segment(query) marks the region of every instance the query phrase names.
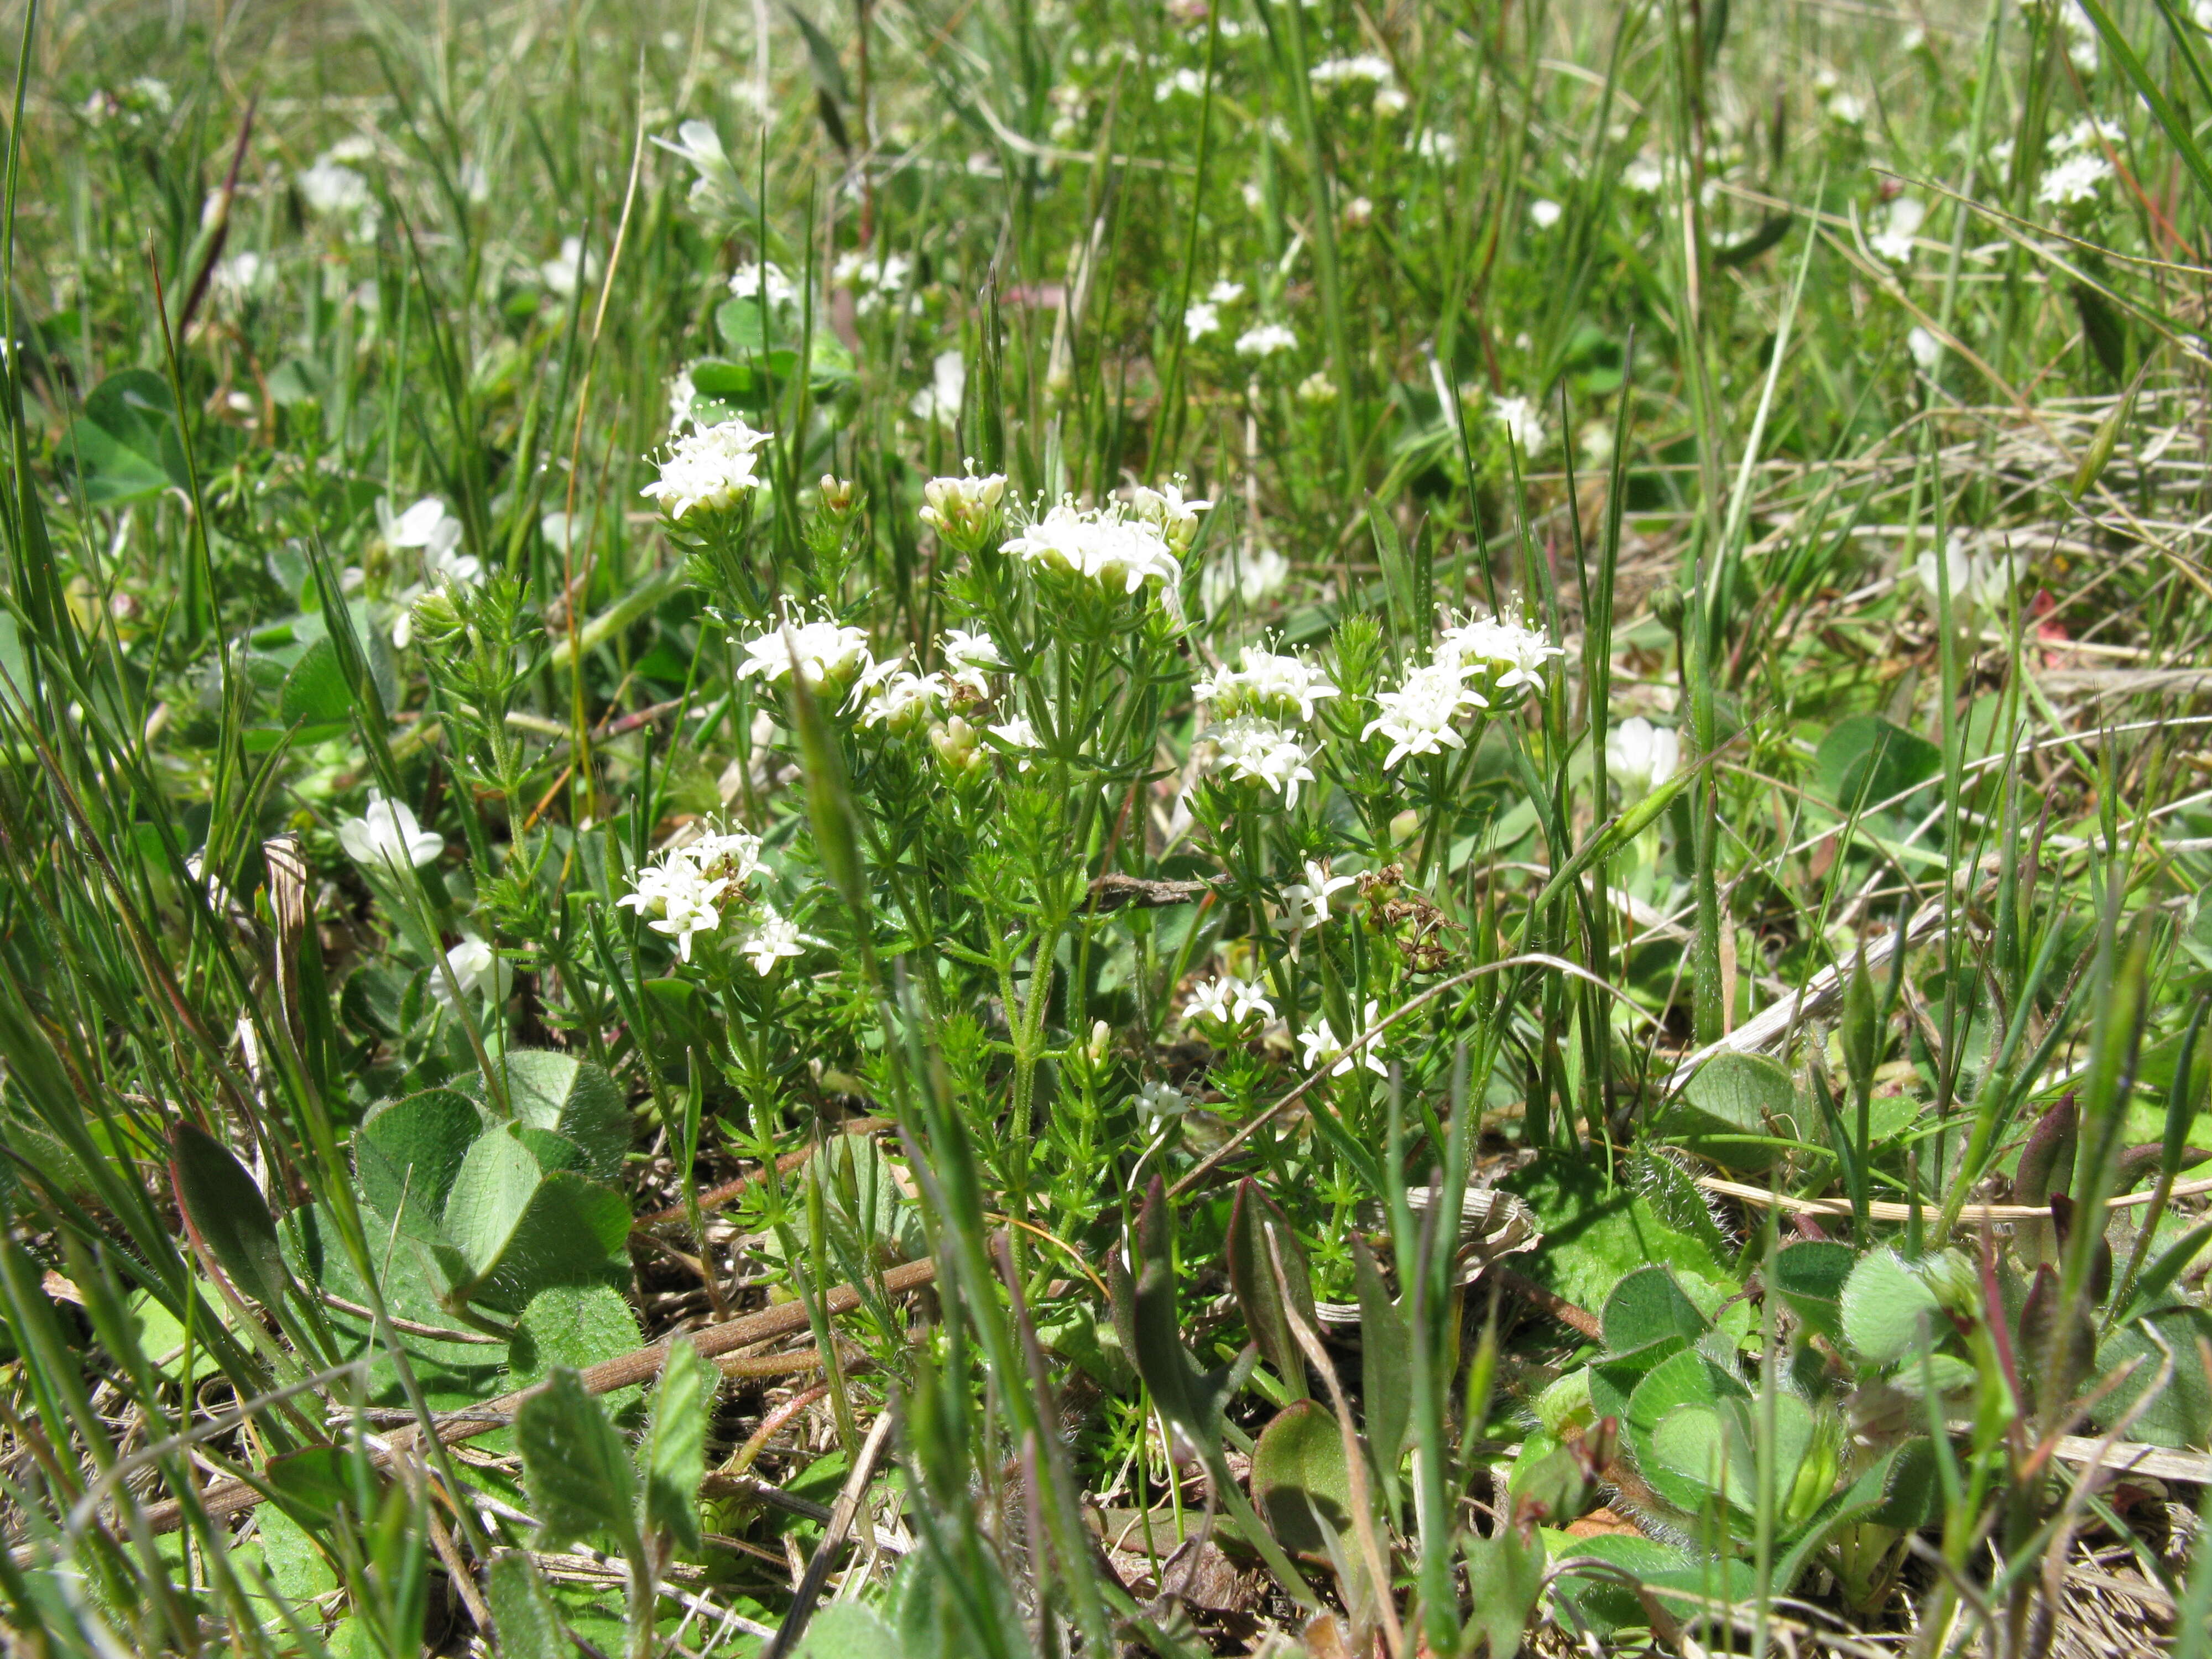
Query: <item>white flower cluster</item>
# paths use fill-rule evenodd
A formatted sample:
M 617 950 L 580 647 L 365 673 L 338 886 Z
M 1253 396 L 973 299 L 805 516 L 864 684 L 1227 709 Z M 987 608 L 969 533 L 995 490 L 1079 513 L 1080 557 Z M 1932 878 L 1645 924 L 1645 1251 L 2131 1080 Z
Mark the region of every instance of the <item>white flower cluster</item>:
M 1213 505 L 1209 500 L 1186 498 L 1182 491 L 1185 480 L 1179 476 L 1158 489 L 1136 484 L 1127 492 L 1127 510 L 1132 517 L 1157 527 L 1176 556 L 1187 553 L 1196 538 L 1200 514 Z
M 1263 359 L 1285 351 L 1295 350 L 1298 343 L 1296 333 L 1287 325 L 1278 323 L 1263 323 L 1249 329 L 1237 339 L 1234 349 L 1239 356 Z
M 1537 631 L 1496 617 L 1477 618 L 1445 629 L 1432 662 L 1412 669 L 1398 689 L 1377 693 L 1378 716 L 1365 727 L 1363 736 L 1383 735 L 1391 744 L 1383 766 L 1390 770 L 1408 756 L 1431 755 L 1465 747 L 1456 723 L 1462 714 L 1510 706 L 1524 690 L 1541 690 L 1545 662 L 1564 653 Z
M 1525 459 L 1541 453 L 1549 439 L 1543 423 L 1540 410 L 1534 398 L 1515 396 L 1496 399 L 1490 406 L 1490 417 L 1504 428 Z
M 1196 684 L 1195 695 L 1212 704 L 1220 721 L 1209 732 L 1223 770 L 1234 780 L 1256 781 L 1282 795 L 1286 807 L 1295 807 L 1300 784 L 1315 781 L 1310 758 L 1295 724 L 1313 720 L 1316 702 L 1338 695 L 1338 688 L 1318 670 L 1295 656 L 1249 646 L 1241 653 L 1241 669 L 1220 669 Z
M 726 895 L 741 894 L 748 881 L 762 869 L 759 837 L 741 830 L 708 833 L 667 852 L 635 873 L 632 891 L 616 901 L 646 917 L 648 927 L 675 940 L 681 960 L 689 963 L 696 935 L 719 930 L 723 919 L 722 902 Z M 734 946 L 763 977 L 783 958 L 800 955 L 804 945 L 796 925 L 763 900 L 744 916 Z
M 1119 586 L 1127 594 L 1136 594 L 1152 581 L 1173 586 L 1180 579 L 1180 566 L 1161 525 L 1125 511 L 1117 504 L 1097 509 L 1079 508 L 1068 498 L 1002 544 L 1001 550 L 1042 568 L 1073 574 L 1106 587 Z
M 878 672 L 865 629 L 825 619 L 802 621 L 788 613 L 780 621 L 753 637 L 735 641 L 747 654 L 737 671 L 739 678 L 759 678 L 768 684 L 782 684 L 795 672 L 811 695 L 835 692 L 840 698 L 855 684 L 867 682 Z
M 2094 202 L 2103 182 L 2114 174 L 2106 146 L 2118 147 L 2124 141 L 2124 131 L 2117 122 L 2086 116 L 2053 140 L 2052 147 L 2059 157 L 2045 171 L 2037 189 L 2038 202 L 2048 205 L 2066 206 Z
M 655 501 L 672 521 L 683 521 L 702 508 L 713 513 L 729 510 L 750 492 L 767 488 L 768 481 L 757 473 L 760 450 L 769 435 L 753 429 L 742 420 L 731 420 L 678 436 L 659 466 L 659 477 L 640 492 Z
M 1911 260 L 1917 235 L 1925 220 L 1925 205 L 1913 197 L 1899 196 L 1888 204 L 1882 228 L 1868 235 L 1868 245 L 1877 256 L 1893 264 L 1905 264 Z
M 733 297 L 757 300 L 763 297 L 770 309 L 779 309 L 796 302 L 799 291 L 788 276 L 774 262 L 749 263 L 738 267 L 728 281 L 728 291 Z
M 1255 1015 L 1266 1022 L 1275 1018 L 1275 1011 L 1258 981 L 1249 981 L 1224 973 L 1194 988 L 1186 1003 L 1182 1019 L 1186 1024 L 1210 1024 L 1239 1030 Z
M 1221 278 L 1212 284 L 1204 301 L 1192 301 L 1184 313 L 1184 321 L 1188 342 L 1194 343 L 1219 331 L 1221 310 L 1241 301 L 1245 292 L 1243 284 Z
M 1297 720 L 1311 721 L 1317 702 L 1338 696 L 1338 688 L 1318 669 L 1294 655 L 1247 646 L 1241 653 L 1241 669 L 1218 669 L 1195 684 L 1194 696 L 1214 705 L 1216 714 L 1229 718 L 1250 711 L 1285 719 L 1294 708 Z
M 1003 474 L 976 476 L 971 459 L 964 476 L 932 478 L 924 487 L 924 505 L 918 515 L 924 525 L 957 541 L 969 542 L 983 532 L 1003 500 L 1006 481 Z
M 1209 618 L 1227 609 L 1233 597 L 1249 606 L 1260 604 L 1286 588 L 1292 570 L 1288 558 L 1275 549 L 1262 547 L 1239 555 L 1224 555 L 1207 563 L 1201 579 L 1201 602 Z
M 866 316 L 889 305 L 906 291 L 913 273 L 913 260 L 906 254 L 887 252 L 879 259 L 867 252 L 856 250 L 838 255 L 832 266 L 833 283 L 852 292 L 855 313 Z M 913 300 L 908 300 L 908 309 L 915 308 Z

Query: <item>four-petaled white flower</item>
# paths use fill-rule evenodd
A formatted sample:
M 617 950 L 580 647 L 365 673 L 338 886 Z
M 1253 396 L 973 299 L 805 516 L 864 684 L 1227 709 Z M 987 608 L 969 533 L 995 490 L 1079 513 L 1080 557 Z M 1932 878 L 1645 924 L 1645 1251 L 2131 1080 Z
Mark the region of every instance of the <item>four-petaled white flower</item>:
M 1294 940 L 1304 932 L 1325 925 L 1330 915 L 1330 899 L 1333 893 L 1357 884 L 1353 878 L 1331 875 L 1328 864 L 1310 859 L 1304 864 L 1303 880 L 1285 885 L 1283 891 L 1291 931 Z
M 1032 750 L 1041 747 L 1041 741 L 1030 721 L 1024 716 L 1015 714 L 1002 723 L 988 726 L 988 732 L 1009 748 L 1019 750 Z M 1030 760 L 1024 757 L 1018 760 L 1018 769 L 1026 772 L 1030 768 Z
M 676 437 L 665 459 L 659 462 L 659 477 L 639 493 L 655 501 L 672 520 L 681 521 L 700 509 L 726 511 L 750 492 L 768 488 L 768 481 L 757 475 L 758 452 L 769 437 L 739 420 L 732 419 Z
M 1194 343 L 1218 332 L 1220 326 L 1218 307 L 1211 301 L 1196 301 L 1190 304 L 1184 313 L 1184 325 L 1188 343 Z
M 884 725 L 896 732 L 906 733 L 938 710 L 948 689 L 945 678 L 936 674 L 915 674 L 895 661 L 880 666 L 890 672 L 862 689 L 861 721 L 864 726 Z
M 1328 1019 L 1323 1018 L 1298 1038 L 1304 1051 L 1301 1062 L 1310 1071 L 1327 1066 L 1331 1075 L 1340 1076 L 1349 1073 L 1357 1063 L 1378 1075 L 1387 1075 L 1387 1068 L 1378 1052 L 1378 1042 L 1370 1041 L 1357 1056 L 1346 1053 L 1346 1044 L 1336 1037 Z M 1379 1023 L 1379 1003 L 1370 999 L 1365 1007 L 1363 1029 L 1371 1029 Z
M 1169 1084 L 1156 1080 L 1147 1082 L 1141 1086 L 1133 1102 L 1139 1118 L 1148 1122 L 1157 1123 L 1181 1115 L 1188 1109 L 1189 1103 L 1183 1094 Z
M 1243 298 L 1246 290 L 1243 284 L 1225 279 L 1218 279 L 1210 288 L 1206 297 L 1206 303 L 1217 306 L 1233 304 Z
M 1607 737 L 1606 746 L 1607 771 L 1621 790 L 1624 805 L 1634 805 L 1672 776 L 1679 766 L 1680 750 L 1679 732 L 1671 728 L 1658 726 L 1641 716 L 1632 716 L 1618 725 Z
M 1300 784 L 1316 780 L 1309 763 L 1310 757 L 1292 729 L 1261 716 L 1246 714 L 1219 724 L 1211 732 L 1223 767 L 1234 780 L 1258 781 L 1284 796 L 1285 807 L 1295 807 Z
M 337 830 L 342 848 L 358 863 L 396 873 L 431 863 L 444 851 L 444 838 L 422 828 L 413 810 L 405 803 L 389 800 L 373 788 L 362 817 L 343 821 Z

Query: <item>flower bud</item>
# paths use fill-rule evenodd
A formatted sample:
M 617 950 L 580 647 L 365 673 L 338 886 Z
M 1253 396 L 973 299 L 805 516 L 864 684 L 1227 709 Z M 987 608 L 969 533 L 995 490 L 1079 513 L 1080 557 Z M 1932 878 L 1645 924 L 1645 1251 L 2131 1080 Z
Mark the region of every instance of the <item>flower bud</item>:
M 963 718 L 955 715 L 930 727 L 927 738 L 940 763 L 955 777 L 973 773 L 987 764 L 975 728 Z
M 1104 1020 L 1094 1020 L 1086 1050 L 1094 1064 L 1103 1064 L 1106 1059 L 1111 1045 L 1111 1030 Z
M 465 623 L 449 590 L 441 586 L 425 592 L 412 606 L 412 639 L 434 650 L 449 647 L 463 634 Z

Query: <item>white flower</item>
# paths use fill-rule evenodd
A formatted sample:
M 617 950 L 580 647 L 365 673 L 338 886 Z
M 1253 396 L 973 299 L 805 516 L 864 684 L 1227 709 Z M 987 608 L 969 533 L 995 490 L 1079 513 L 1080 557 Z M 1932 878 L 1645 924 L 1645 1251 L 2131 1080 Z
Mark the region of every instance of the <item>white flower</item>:
M 910 401 L 909 410 L 916 418 L 933 421 L 947 428 L 956 425 L 961 411 L 965 387 L 965 369 L 963 356 L 956 349 L 937 354 L 933 362 L 933 380 L 931 386 L 917 392 Z
M 1541 690 L 1546 662 L 1565 653 L 1540 631 L 1494 617 L 1476 617 L 1443 630 L 1437 653 L 1437 662 L 1455 665 L 1462 674 L 1479 681 L 1485 707 L 1492 698 L 1522 689 Z
M 1883 229 L 1869 236 L 1869 245 L 1877 256 L 1893 264 L 1905 264 L 1912 258 L 1915 237 L 1925 218 L 1925 205 L 1912 197 L 1899 196 L 1888 204 Z
M 1490 405 L 1490 417 L 1504 427 L 1525 457 L 1534 457 L 1543 451 L 1548 440 L 1539 407 L 1533 398 L 1516 396 L 1497 399 Z
M 747 655 L 737 671 L 740 678 L 758 676 L 770 684 L 782 683 L 795 669 L 810 693 L 820 694 L 826 687 L 842 690 L 867 675 L 874 666 L 865 629 L 825 619 L 803 623 L 790 617 L 758 635 L 738 642 Z
M 1310 757 L 1291 729 L 1261 716 L 1246 714 L 1234 718 L 1214 728 L 1212 734 L 1221 763 L 1234 780 L 1258 781 L 1284 796 L 1285 807 L 1295 807 L 1300 783 L 1314 781 L 1315 775 L 1308 763 Z
M 1563 214 L 1563 209 L 1558 202 L 1540 198 L 1531 203 L 1528 210 L 1531 221 L 1539 230 L 1549 230 L 1559 222 Z
M 1262 359 L 1297 347 L 1297 337 L 1286 325 L 1264 322 L 1243 332 L 1236 341 L 1234 349 L 1237 356 Z
M 1243 283 L 1224 279 L 1218 279 L 1211 286 L 1206 296 L 1207 303 L 1216 306 L 1224 306 L 1235 303 L 1243 298 L 1246 290 Z
M 1258 605 L 1286 587 L 1291 569 L 1290 560 L 1273 548 L 1259 548 L 1240 556 L 1224 556 L 1207 564 L 1201 580 L 1201 600 L 1208 617 L 1225 609 L 1232 597 L 1239 598 L 1247 605 Z
M 1193 302 L 1183 313 L 1188 342 L 1194 343 L 1218 331 L 1220 325 L 1218 305 L 1209 301 Z
M 757 974 L 765 978 L 782 958 L 801 955 L 804 947 L 796 924 L 765 905 L 757 917 L 750 921 L 738 939 L 736 949 L 750 960 Z
M 1296 388 L 1295 394 L 1300 403 L 1311 406 L 1320 406 L 1333 403 L 1337 395 L 1337 386 L 1324 371 L 1316 370 L 1306 376 Z
M 1287 884 L 1283 889 L 1284 900 L 1290 914 L 1290 927 L 1294 939 L 1307 930 L 1324 926 L 1330 915 L 1330 897 L 1334 892 L 1356 884 L 1354 878 L 1333 876 L 1325 862 L 1310 860 L 1304 862 L 1302 881 Z
M 902 669 L 896 662 L 882 665 L 893 672 L 871 687 L 860 714 L 863 726 L 884 725 L 896 732 L 905 732 L 938 710 L 948 689 L 945 681 L 937 674 L 922 675 Z
M 1455 134 L 1425 129 L 1413 138 L 1412 147 L 1415 154 L 1423 159 L 1448 162 L 1456 160 L 1460 153 L 1460 141 Z
M 1924 372 L 1932 371 L 1939 362 L 1942 349 L 1941 343 L 1933 333 L 1923 326 L 1915 325 L 1908 333 L 1906 343 L 1908 352 L 1915 364 Z
M 743 830 L 726 831 L 707 831 L 669 855 L 684 859 L 700 872 L 702 878 L 720 878 L 732 887 L 742 886 L 764 867 L 759 856 L 762 846 L 761 837 Z
M 670 428 L 672 437 L 679 434 L 690 423 L 693 408 L 697 394 L 691 372 L 692 365 L 687 365 L 674 374 L 667 384 L 670 409 Z
M 325 154 L 296 176 L 295 183 L 307 206 L 316 214 L 326 216 L 362 212 L 374 205 L 368 181 L 363 175 L 342 163 L 332 152 Z
M 2052 148 L 2062 155 L 2086 150 L 2100 150 L 2107 144 L 2118 149 L 2125 141 L 2124 127 L 2117 120 L 2085 114 L 2051 141 Z
M 1199 525 L 1199 514 L 1212 507 L 1210 500 L 1185 498 L 1182 487 L 1186 481 L 1179 476 L 1156 489 L 1140 484 L 1131 486 L 1126 494 L 1130 516 L 1157 526 L 1170 547 L 1178 554 L 1186 553 L 1195 538 Z
M 1249 709 L 1264 714 L 1280 714 L 1294 707 L 1300 720 L 1311 721 L 1316 702 L 1338 696 L 1338 688 L 1316 668 L 1294 655 L 1273 653 L 1260 647 L 1246 646 L 1241 653 L 1242 670 L 1220 669 L 1195 685 L 1194 695 L 1214 704 L 1217 715 L 1227 719 Z
M 1923 551 L 1915 561 L 1914 574 L 1927 599 L 1930 616 L 1936 615 L 1940 600 L 1938 580 L 1948 580 L 1955 621 L 1970 621 L 1976 614 L 1999 615 L 2024 572 L 2021 560 L 2008 551 L 1994 554 L 1969 550 L 1960 538 L 1948 543 L 1941 567 L 1935 550 Z
M 470 934 L 444 954 L 445 964 L 464 1000 L 486 994 L 494 1002 L 504 1003 L 512 988 L 513 963 L 499 957 L 489 943 Z M 436 1002 L 450 1012 L 455 1007 L 453 987 L 445 971 L 432 971 L 428 986 Z
M 1186 67 L 1179 69 L 1156 84 L 1154 93 L 1156 102 L 1164 102 L 1178 94 L 1194 96 L 1202 95 L 1206 85 L 1204 75 L 1199 70 Z
M 1341 1076 L 1350 1073 L 1357 1062 L 1378 1075 L 1387 1075 L 1387 1067 L 1377 1052 L 1378 1043 L 1370 1041 L 1356 1058 L 1344 1053 L 1344 1044 L 1336 1038 L 1328 1021 L 1324 1018 L 1312 1029 L 1301 1034 L 1299 1041 L 1305 1050 L 1302 1062 L 1309 1070 L 1328 1066 L 1332 1075 Z M 1379 1021 L 1378 1003 L 1371 999 L 1365 1006 L 1364 1029 L 1370 1029 Z
M 1030 721 L 1024 716 L 1016 714 L 1001 723 L 986 727 L 988 732 L 1010 749 L 1025 750 L 1042 748 L 1041 740 Z M 1030 769 L 1030 761 L 1025 757 L 1018 759 L 1018 769 L 1024 773 Z
M 1078 509 L 1071 501 L 1065 501 L 1002 544 L 1001 550 L 1046 568 L 1075 574 L 1108 587 L 1119 584 L 1127 594 L 1137 594 L 1148 582 L 1158 581 L 1171 586 L 1180 580 L 1180 566 L 1159 526 L 1123 514 L 1118 505 L 1098 510 Z
M 2099 186 L 2113 173 L 2112 165 L 2100 151 L 2083 150 L 2057 161 L 2045 173 L 2038 186 L 2037 198 L 2039 204 L 2064 206 L 2092 202 L 2097 198 Z
M 1866 113 L 1866 106 L 1863 100 L 1855 94 L 1844 89 L 1839 88 L 1829 94 L 1825 101 L 1826 112 L 1833 119 L 1843 125 L 1856 127 L 1863 124 Z
M 639 493 L 655 501 L 671 520 L 681 521 L 700 508 L 727 511 L 750 491 L 767 488 L 768 481 L 757 474 L 758 452 L 769 435 L 751 429 L 743 420 L 731 420 L 676 437 L 666 457 L 659 465 L 659 477 Z
M 1454 723 L 1462 713 L 1487 707 L 1486 701 L 1466 684 L 1463 670 L 1454 661 L 1440 661 L 1413 669 L 1399 690 L 1376 694 L 1379 714 L 1363 732 L 1363 738 L 1382 733 L 1392 745 L 1382 765 L 1389 771 L 1407 757 L 1439 754 L 1443 748 L 1464 749 L 1464 741 Z
M 1389 63 L 1379 55 L 1369 53 L 1324 60 L 1313 65 L 1309 73 L 1310 82 L 1323 86 L 1357 81 L 1379 85 L 1390 82 L 1393 77 Z
M 548 291 L 563 299 L 573 298 L 580 285 L 588 286 L 598 282 L 600 266 L 597 255 L 587 252 L 581 238 L 574 235 L 563 238 L 557 256 L 538 265 L 539 281 Z
M 1606 742 L 1607 773 L 1620 787 L 1624 805 L 1633 805 L 1668 780 L 1679 767 L 1680 750 L 1679 732 L 1670 728 L 1657 726 L 1641 716 L 1632 716 L 1613 728 Z
M 888 298 L 904 291 L 912 274 L 913 262 L 908 255 L 887 252 L 878 260 L 865 252 L 853 251 L 838 256 L 832 269 L 833 283 L 853 291 L 855 312 L 865 315 L 881 308 Z
M 235 303 L 268 287 L 270 272 L 269 263 L 258 253 L 247 250 L 219 260 L 212 273 L 211 283 L 217 294 L 226 300 Z
M 412 809 L 406 803 L 391 801 L 372 788 L 363 816 L 342 821 L 337 832 L 343 848 L 356 862 L 395 873 L 428 864 L 441 854 L 445 844 L 441 836 L 422 828 Z
M 1656 195 L 1666 183 L 1666 172 L 1658 159 L 1640 155 L 1625 167 L 1620 176 L 1622 184 L 1632 193 L 1642 196 Z
M 940 641 L 940 652 L 946 666 L 946 677 L 951 684 L 966 686 L 980 698 L 989 696 L 988 673 L 1005 671 L 1008 666 L 990 635 L 955 629 L 947 630 Z
M 1402 88 L 1393 83 L 1379 87 L 1374 94 L 1371 107 L 1376 116 L 1386 118 L 1401 113 L 1411 106 L 1411 99 Z
M 427 562 L 441 559 L 458 546 L 463 533 L 462 523 L 439 497 L 427 497 L 415 502 L 392 521 L 386 533 L 386 542 L 394 548 L 422 550 Z
M 1143 1084 L 1133 1101 L 1139 1117 L 1148 1123 L 1158 1123 L 1181 1115 L 1188 1109 L 1188 1100 L 1181 1091 L 1164 1082 L 1152 1081 Z
M 768 306 L 774 310 L 793 303 L 799 299 L 798 289 L 787 275 L 774 263 L 758 262 L 740 265 L 728 280 L 728 291 L 733 297 L 757 299 L 764 295 Z
M 732 883 L 726 877 L 708 877 L 684 849 L 678 849 L 635 872 L 632 891 L 617 899 L 617 904 L 631 908 L 647 919 L 648 927 L 675 940 L 682 961 L 690 962 L 693 939 L 700 933 L 718 929 L 721 917 L 717 901 Z

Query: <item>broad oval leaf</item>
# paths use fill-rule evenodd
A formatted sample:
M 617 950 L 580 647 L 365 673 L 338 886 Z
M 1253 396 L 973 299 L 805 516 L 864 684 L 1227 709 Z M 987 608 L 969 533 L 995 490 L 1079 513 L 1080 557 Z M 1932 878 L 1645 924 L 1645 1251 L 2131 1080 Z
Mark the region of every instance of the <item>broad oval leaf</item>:
M 1295 1401 L 1275 1416 L 1258 1437 L 1252 1456 L 1250 1480 L 1254 1504 L 1286 1551 L 1319 1559 L 1328 1559 L 1332 1538 L 1343 1540 L 1352 1525 L 1352 1489 L 1340 1428 L 1332 1412 L 1316 1401 Z
M 472 1279 L 481 1281 L 499 1264 L 541 1180 L 540 1164 L 516 1135 L 501 1127 L 482 1134 L 470 1148 L 455 1177 L 443 1216 L 444 1236 L 459 1253 Z
M 1939 1310 L 1936 1298 L 1923 1280 L 1892 1250 L 1885 1249 L 1871 1251 L 1859 1261 L 1844 1285 L 1839 1299 L 1841 1328 L 1845 1340 L 1861 1360 L 1877 1366 L 1893 1364 L 1917 1347 L 1921 1332 Z
M 611 1533 L 635 1547 L 635 1480 L 624 1442 L 599 1403 L 586 1392 L 577 1372 L 563 1366 L 554 1370 L 541 1389 L 522 1403 L 516 1419 L 517 1445 L 533 1511 L 542 1523 L 542 1547 L 551 1548 Z
M 472 1144 L 483 1134 L 483 1119 L 477 1105 L 455 1090 L 433 1089 L 412 1095 L 374 1110 L 353 1137 L 356 1167 L 363 1200 L 404 1237 L 433 1238 L 456 1179 Z
M 602 1181 L 618 1177 L 631 1137 L 631 1119 L 623 1092 L 604 1069 L 588 1061 L 554 1051 L 523 1049 L 510 1052 L 504 1060 L 506 1085 L 517 1121 L 525 1127 L 554 1132 L 574 1144 L 584 1153 L 584 1171 Z
M 278 1306 L 290 1280 L 272 1216 L 259 1188 L 235 1156 L 212 1136 L 188 1123 L 179 1122 L 172 1132 L 172 1179 L 186 1226 L 237 1291 L 272 1310 Z

